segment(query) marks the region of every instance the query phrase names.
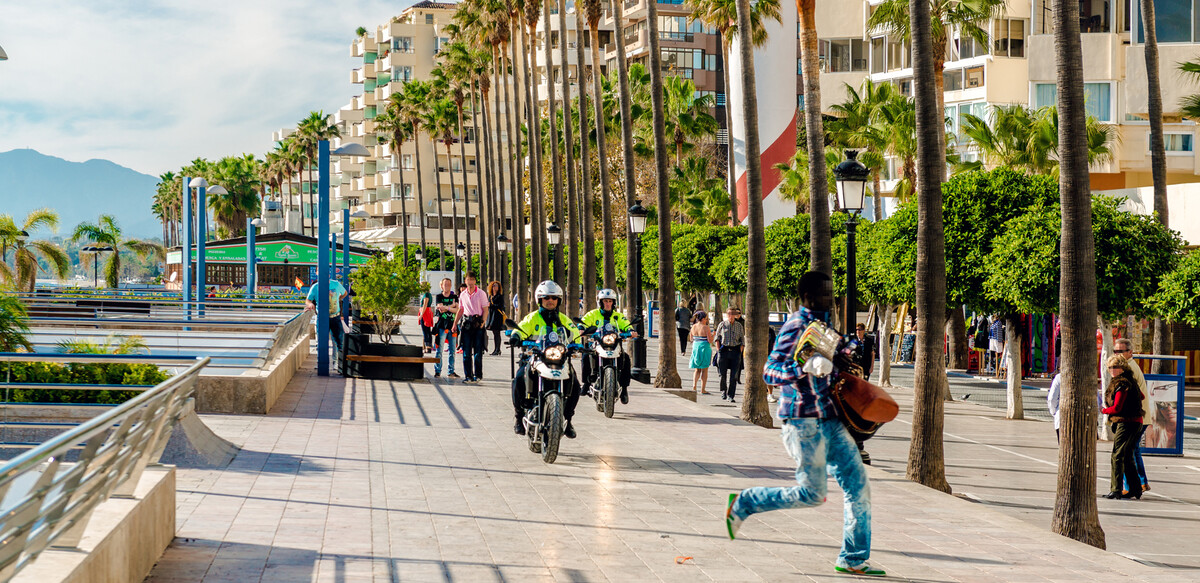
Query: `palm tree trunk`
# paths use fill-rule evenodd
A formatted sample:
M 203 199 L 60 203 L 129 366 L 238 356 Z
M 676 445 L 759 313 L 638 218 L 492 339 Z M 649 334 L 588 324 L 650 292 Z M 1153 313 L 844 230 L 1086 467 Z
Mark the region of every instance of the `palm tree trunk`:
M 590 169 L 590 147 L 588 116 L 586 111 L 587 91 L 584 44 L 585 32 L 581 14 L 576 13 L 577 75 L 580 89 L 579 110 L 581 157 L 581 194 L 580 205 L 582 213 L 583 256 L 583 283 L 585 308 L 588 312 L 596 307 L 595 294 L 585 293 L 596 285 L 594 214 L 592 198 L 593 192 Z M 592 69 L 597 68 L 595 60 Z
M 477 188 L 478 195 L 476 205 L 479 212 L 476 220 L 475 227 L 478 231 L 479 245 L 479 267 L 477 275 L 477 281 L 489 274 L 487 261 L 488 257 L 486 243 L 485 226 L 490 219 L 490 210 L 485 211 L 485 199 L 490 201 L 490 193 L 493 185 L 490 170 L 490 165 L 481 165 L 479 152 L 481 145 L 485 152 L 484 160 L 487 161 L 488 143 L 486 129 L 486 114 L 484 127 L 480 127 L 476 95 L 472 89 L 471 96 L 472 123 L 474 130 L 474 156 L 476 171 L 477 185 L 482 188 Z M 471 246 L 470 199 L 469 194 L 465 200 L 467 220 L 466 228 L 468 268 L 470 267 Z M 487 287 L 487 281 L 481 281 L 482 287 Z
M 605 119 L 603 108 L 603 92 L 599 64 L 602 62 L 600 56 L 598 23 L 589 23 L 591 43 L 592 67 L 593 105 L 595 118 L 598 167 L 602 213 L 603 253 L 603 287 L 609 289 L 615 289 L 616 285 L 615 263 L 611 203 L 611 193 L 607 151 Z M 594 255 L 594 251 L 589 248 L 589 253 Z M 619 38 L 617 42 L 624 42 Z
M 496 212 L 495 199 L 496 192 L 503 189 L 497 182 L 495 153 L 492 134 L 494 130 L 489 113 L 490 108 L 487 102 L 487 92 L 481 95 L 480 104 L 483 130 L 481 142 L 484 148 L 484 154 L 483 161 L 488 184 L 488 188 L 484 191 L 484 197 L 479 204 L 485 219 L 478 227 L 480 240 L 481 256 L 486 262 L 486 266 L 481 264 L 481 278 L 486 276 L 488 281 L 499 280 L 494 267 L 498 264 L 495 246 L 495 216 Z
M 733 49 L 728 45 L 727 32 L 727 27 L 718 28 L 719 50 L 724 60 L 722 69 L 725 97 L 725 103 L 722 107 L 724 111 L 724 118 L 726 133 L 726 177 L 727 189 L 730 199 L 730 209 L 731 225 L 736 225 L 740 223 L 738 209 L 738 201 L 736 185 L 736 167 L 733 154 L 732 129 L 732 123 L 733 117 L 728 94 L 730 86 L 729 59 Z
M 531 26 L 527 30 L 525 37 L 528 56 L 526 62 L 527 71 L 526 82 L 530 93 L 527 100 L 529 109 L 528 138 L 533 156 L 531 162 L 530 214 L 531 234 L 534 240 L 532 270 L 534 276 L 530 283 L 545 280 L 547 275 L 546 258 L 547 243 L 544 222 L 542 218 L 544 207 L 544 186 L 542 160 L 542 144 L 541 131 L 538 69 L 536 65 L 536 40 L 535 28 Z M 532 288 L 529 295 L 532 302 Z
M 438 207 L 439 229 L 439 271 L 445 271 L 445 254 L 446 250 L 445 241 L 445 230 L 443 206 L 444 198 L 442 195 L 440 179 L 440 168 L 438 168 L 436 190 L 438 198 L 437 203 Z M 449 156 L 450 148 L 448 144 L 444 144 L 448 155 L 448 167 L 449 165 Z M 453 190 L 453 176 L 452 172 L 448 172 L 451 178 L 451 190 Z M 436 143 L 433 150 L 436 156 Z
M 665 124 L 662 70 L 657 15 L 657 1 L 648 1 L 647 6 L 647 18 L 649 39 L 650 69 L 657 195 L 658 243 L 658 290 L 660 306 L 660 329 L 666 332 L 660 335 L 659 367 L 655 379 L 655 387 L 680 388 L 681 384 L 676 362 L 677 337 L 670 333 L 676 307 L 674 272 L 671 233 L 672 222 L 668 178 L 668 155 Z
M 830 238 L 828 188 L 824 150 L 824 133 L 821 113 L 818 50 L 818 34 L 815 21 L 816 0 L 797 0 L 800 34 L 802 76 L 804 85 L 805 122 L 809 169 L 810 269 L 832 275 L 831 242 Z
M 527 251 L 523 230 L 524 216 L 522 205 L 524 200 L 523 171 L 522 162 L 524 158 L 519 147 L 519 140 L 516 136 L 519 120 L 514 124 L 513 114 L 521 115 L 520 92 L 518 87 L 517 56 L 517 41 L 515 37 L 510 43 L 509 71 L 512 81 L 512 91 L 510 96 L 509 83 L 504 85 L 505 96 L 507 104 L 505 112 L 510 169 L 510 198 L 512 223 L 511 227 L 512 253 L 511 257 L 512 273 L 511 279 L 513 292 L 522 294 L 525 299 L 520 305 L 528 309 L 528 291 L 525 255 Z M 514 28 L 512 33 L 514 37 L 519 34 L 520 26 Z M 513 314 L 514 319 L 521 314 Z
M 566 0 L 558 0 L 559 44 L 563 112 L 564 160 L 566 184 L 567 237 L 568 248 L 565 256 L 567 267 L 565 273 L 568 279 L 566 287 L 569 298 L 566 312 L 571 316 L 577 316 L 579 308 L 578 302 L 580 286 L 578 248 L 580 237 L 578 222 L 578 190 L 575 171 L 572 106 L 572 101 L 569 74 L 568 32 L 566 25 Z M 577 73 L 582 65 L 581 61 L 577 66 Z M 576 42 L 582 42 L 577 37 Z
M 738 46 L 741 63 L 742 107 L 745 132 L 744 136 L 747 178 L 748 271 L 746 281 L 757 282 L 766 280 L 765 228 L 763 215 L 760 148 L 758 123 L 756 82 L 753 57 L 754 51 L 752 34 L 738 34 Z M 766 399 L 767 390 L 761 374 L 755 372 L 763 370 L 768 354 L 768 299 L 765 285 L 749 285 L 747 291 L 746 316 L 746 394 L 743 400 L 741 419 L 765 427 L 771 427 L 773 423 Z M 737 21 L 739 31 L 752 31 L 750 0 L 736 0 Z
M 417 183 L 417 195 L 419 228 L 420 238 L 420 250 L 428 259 L 428 249 L 426 239 L 426 214 L 423 192 L 423 169 L 421 165 L 420 158 L 421 142 L 419 138 L 420 134 L 418 123 L 413 122 L 414 160 L 414 167 L 416 171 Z
M 501 71 L 504 67 L 504 55 L 502 46 L 496 44 L 493 48 L 493 102 L 490 134 L 494 139 L 492 149 L 497 179 L 493 207 L 496 211 L 491 238 L 495 268 L 496 280 L 504 282 L 507 267 L 504 263 L 503 253 L 499 249 L 498 236 L 505 231 L 505 219 L 506 211 L 504 207 L 505 192 L 509 185 L 506 181 L 505 170 L 506 161 L 502 136 L 505 132 L 501 123 L 501 91 L 507 92 L 507 86 L 501 88 L 502 76 Z
M 873 173 L 873 186 L 874 190 L 873 195 L 874 208 L 873 211 L 874 221 L 877 223 L 883 220 L 881 185 L 881 171 L 877 171 Z
M 560 228 L 565 226 L 563 220 L 563 187 L 562 164 L 560 158 L 558 138 L 558 98 L 554 85 L 554 59 L 552 41 L 552 28 L 550 19 L 549 0 L 543 0 L 542 5 L 543 16 L 542 20 L 545 26 L 544 53 L 546 65 L 549 133 L 548 138 L 550 145 L 550 162 L 553 182 L 552 201 L 555 222 Z M 557 282 L 564 282 L 563 257 L 555 257 L 554 265 L 551 266 L 553 279 Z M 566 63 L 562 63 L 562 73 L 565 83 Z M 560 42 L 565 43 L 566 39 L 560 33 Z M 561 254 L 561 250 L 552 250 L 556 256 Z
M 455 247 L 454 252 L 458 267 L 456 274 L 459 278 L 455 285 L 462 283 L 462 273 L 469 270 L 471 255 L 471 243 L 470 229 L 467 220 L 470 210 L 466 165 L 467 161 L 465 150 L 466 135 L 464 130 L 463 117 L 463 111 L 461 104 L 457 109 L 457 124 L 460 159 L 460 167 L 463 187 L 461 193 L 464 203 L 464 228 L 466 232 L 466 253 L 462 260 L 458 260 L 457 251 L 457 246 L 459 242 L 459 227 L 457 211 L 457 196 L 452 198 L 452 212 L 454 216 L 454 237 Z M 453 188 L 453 170 L 451 165 L 451 182 Z M 478 167 L 476 171 L 478 185 Z
M 1059 180 L 1062 215 L 1060 253 L 1061 266 L 1059 307 L 1061 322 L 1062 345 L 1060 410 L 1062 414 L 1056 497 L 1052 520 L 1052 532 L 1104 549 L 1105 537 L 1099 520 L 1096 499 L 1096 370 L 1095 331 L 1097 316 L 1094 246 L 1091 218 L 1092 206 L 1087 155 L 1086 126 L 1078 2 L 1059 0 L 1053 4 L 1059 124 Z
M 907 479 L 948 493 L 952 490 L 945 478 L 943 439 L 944 411 L 943 391 L 947 382 L 943 356 L 943 341 L 946 295 L 941 183 L 943 178 L 940 160 L 944 160 L 944 151 L 939 151 L 938 140 L 928 140 L 920 144 L 917 154 L 918 228 L 917 240 L 916 309 L 920 322 L 917 337 L 914 388 L 914 406 L 911 444 L 908 460 Z M 934 135 L 943 124 L 938 114 L 931 18 L 927 0 L 909 0 L 914 57 L 914 86 L 917 136 Z
M 636 192 L 635 159 L 633 149 L 633 123 L 631 109 L 631 100 L 623 25 L 623 3 L 619 0 L 611 0 L 611 12 L 614 22 L 614 35 L 618 53 L 617 62 L 623 149 L 625 208 L 631 208 L 636 202 Z M 625 230 L 626 252 L 626 294 L 629 317 L 633 318 L 641 314 L 643 298 L 633 296 L 634 284 L 642 276 L 635 269 L 637 263 L 636 256 L 641 251 L 634 244 L 634 237 L 626 220 Z M 671 350 L 670 354 L 673 359 L 675 350 Z M 612 262 L 611 257 L 605 260 Z
M 408 227 L 409 223 L 407 213 L 407 208 L 405 190 L 404 172 L 402 158 L 402 152 L 403 142 L 393 141 L 393 145 L 395 149 L 393 153 L 399 178 L 401 210 L 402 212 L 401 225 L 403 236 L 403 264 L 408 266 Z M 349 224 L 344 227 L 349 230 Z
M 945 330 L 948 344 L 949 368 L 956 369 L 966 369 L 968 357 L 967 353 L 966 328 L 965 316 L 961 305 L 953 305 L 947 307 Z
M 1140 0 L 1140 4 L 1144 34 L 1144 46 L 1147 82 L 1148 112 L 1150 128 L 1150 147 L 1153 187 L 1153 204 L 1159 223 L 1169 227 L 1169 217 L 1162 110 L 1159 63 L 1156 30 L 1154 0 Z M 1174 351 L 1171 325 L 1161 318 L 1155 318 L 1154 323 L 1153 352 L 1157 355 L 1171 355 Z M 1173 365 L 1166 361 L 1153 361 L 1152 372 L 1162 374 L 1171 372 L 1168 368 Z
M 1020 316 L 1016 314 L 1010 314 L 1006 317 L 1005 336 L 1005 358 L 1007 362 L 1006 387 L 1006 418 L 1016 420 L 1024 419 L 1024 413 L 1023 396 L 1021 384 L 1023 365 L 1022 361 Z

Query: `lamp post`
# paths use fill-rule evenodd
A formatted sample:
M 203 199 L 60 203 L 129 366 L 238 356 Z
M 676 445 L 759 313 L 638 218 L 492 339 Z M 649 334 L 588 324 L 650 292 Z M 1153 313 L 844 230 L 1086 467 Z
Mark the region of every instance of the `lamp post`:
M 247 237 L 246 290 L 246 299 L 252 299 L 255 294 L 257 276 L 256 271 L 257 258 L 256 255 L 256 243 L 255 241 L 257 228 L 266 224 L 260 217 L 254 219 L 247 219 Z
M 497 239 L 497 248 L 501 255 L 501 260 L 500 279 L 501 287 L 505 287 L 507 282 L 506 281 L 507 270 L 506 255 L 509 251 L 511 247 L 511 240 L 502 232 Z
M 181 181 L 182 186 L 183 210 L 183 241 L 181 257 L 181 296 L 186 319 L 191 320 L 192 287 L 193 281 L 192 266 L 192 255 L 194 234 L 193 211 L 193 202 L 190 187 L 190 177 L 184 176 Z
M 203 316 L 204 312 L 204 301 L 206 294 L 205 285 L 206 274 L 205 259 L 205 245 L 207 237 L 207 217 L 206 194 L 208 186 L 207 180 L 202 177 L 195 177 L 188 183 L 190 188 L 196 189 L 197 194 L 195 211 L 196 217 L 196 252 L 195 301 L 198 315 Z
M 637 318 L 638 322 L 636 325 L 637 337 L 633 339 L 633 356 L 631 366 L 631 377 L 643 383 L 650 383 L 650 374 L 647 368 L 647 362 L 644 318 L 642 318 L 641 255 L 641 234 L 645 231 L 647 215 L 647 210 L 640 205 L 640 201 L 635 201 L 635 205 L 629 208 L 628 215 L 630 231 L 634 236 L 634 244 L 631 250 L 631 254 L 634 260 L 634 267 L 633 272 L 636 276 L 631 283 L 632 297 L 628 299 L 631 318 Z
M 870 170 L 856 159 L 858 151 L 852 150 L 845 150 L 846 160 L 840 163 L 834 170 L 837 192 L 844 210 L 848 213 L 849 217 L 845 224 L 847 237 L 846 274 L 846 296 L 845 300 L 846 334 L 853 334 L 856 324 L 857 298 L 856 265 L 856 231 L 858 214 L 863 210 L 866 185 Z
M 95 253 L 96 249 L 94 246 L 88 245 L 89 246 L 84 246 L 79 249 L 79 253 Z M 95 255 L 93 255 L 94 273 L 94 287 L 98 287 L 98 273 L 96 268 Z
M 549 266 L 551 277 L 556 273 L 555 266 L 557 251 L 561 238 L 561 229 L 556 223 L 552 223 L 547 227 L 547 232 L 549 247 Z
M 466 246 L 461 242 L 456 245 L 455 250 L 456 262 L 455 260 L 456 281 L 456 285 L 462 285 L 462 266 L 461 264 L 466 255 Z

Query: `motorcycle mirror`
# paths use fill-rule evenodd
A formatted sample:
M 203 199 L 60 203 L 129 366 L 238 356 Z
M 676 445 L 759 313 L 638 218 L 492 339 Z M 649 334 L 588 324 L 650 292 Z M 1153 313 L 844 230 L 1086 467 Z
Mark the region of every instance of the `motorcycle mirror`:
M 505 319 L 504 323 L 507 328 L 512 329 L 513 329 L 517 328 L 517 324 L 514 320 L 510 319 Z
M 643 318 L 640 314 L 632 319 L 631 318 L 630 322 L 632 325 L 636 325 L 641 323 Z
M 582 332 L 586 335 L 590 335 L 595 333 L 597 329 L 595 326 L 589 326 Z
M 583 319 L 580 317 L 576 317 L 572 318 L 572 321 L 578 325 L 582 326 L 584 323 Z

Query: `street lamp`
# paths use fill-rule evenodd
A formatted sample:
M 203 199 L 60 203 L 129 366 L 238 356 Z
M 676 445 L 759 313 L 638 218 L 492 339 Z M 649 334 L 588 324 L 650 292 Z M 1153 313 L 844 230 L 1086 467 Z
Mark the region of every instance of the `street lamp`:
M 505 234 L 501 233 L 497 239 L 497 248 L 501 255 L 500 283 L 503 288 L 506 284 L 507 270 L 506 256 L 505 254 L 511 250 L 511 241 Z
M 635 237 L 633 246 L 630 252 L 634 260 L 634 267 L 633 272 L 636 276 L 630 284 L 632 297 L 628 299 L 631 318 L 637 318 L 638 322 L 636 325 L 637 337 L 633 339 L 633 356 L 631 368 L 631 377 L 643 383 L 650 383 L 650 374 L 647 368 L 646 355 L 645 325 L 642 317 L 641 260 L 641 235 L 645 230 L 648 211 L 640 205 L 640 201 L 635 201 L 634 205 L 628 210 L 628 216 L 630 231 Z
M 857 307 L 856 256 L 856 240 L 855 236 L 858 216 L 864 205 L 866 184 L 870 172 L 868 168 L 857 160 L 857 150 L 845 150 L 846 160 L 842 162 L 834 169 L 837 191 L 843 208 L 848 214 L 848 219 L 845 224 L 847 237 L 846 274 L 846 294 L 845 303 L 846 325 L 845 333 L 854 333 Z
M 86 252 L 93 253 L 94 288 L 98 289 L 98 265 L 101 253 L 113 251 L 113 247 L 105 245 L 106 246 L 86 246 L 81 248 L 79 252 Z
M 548 242 L 550 247 L 549 252 L 549 264 L 552 278 L 557 277 L 558 272 L 555 268 L 556 264 L 556 252 L 561 240 L 561 228 L 555 223 L 551 223 L 547 229 Z
M 464 244 L 460 242 L 455 248 L 456 262 L 456 285 L 462 285 L 462 267 L 461 263 L 466 255 L 466 248 Z
M 0 47 L 0 61 L 4 61 L 8 59 L 8 57 L 6 53 L 3 49 L 4 48 Z
M 204 316 L 204 301 L 206 297 L 206 244 L 208 231 L 207 220 L 207 204 L 206 200 L 209 184 L 204 177 L 196 177 L 191 179 L 187 186 L 197 190 L 197 195 L 195 211 L 196 215 L 195 243 L 196 249 L 195 299 L 198 314 Z M 190 268 L 190 258 L 186 266 Z M 220 188 L 220 192 L 225 192 L 224 188 Z
M 255 237 L 257 229 L 266 224 L 261 218 L 247 219 L 247 229 L 246 242 L 247 246 L 246 281 L 246 299 L 252 299 L 255 293 L 257 276 L 256 267 L 257 262 Z
M 26 241 L 29 237 L 29 233 L 25 230 L 21 230 L 15 237 L 17 241 L 22 242 Z

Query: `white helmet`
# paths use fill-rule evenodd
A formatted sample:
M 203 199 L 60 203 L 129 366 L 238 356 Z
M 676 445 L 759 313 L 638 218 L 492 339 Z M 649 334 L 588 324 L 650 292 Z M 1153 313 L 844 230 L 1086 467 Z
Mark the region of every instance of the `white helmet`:
M 597 302 L 599 305 L 601 301 L 607 299 L 613 300 L 615 305 L 618 299 L 617 293 L 614 290 L 607 288 L 600 290 L 597 294 Z
M 539 302 L 544 298 L 549 297 L 562 298 L 564 294 L 562 288 L 558 284 L 551 280 L 545 280 L 539 284 L 535 291 L 535 299 Z

